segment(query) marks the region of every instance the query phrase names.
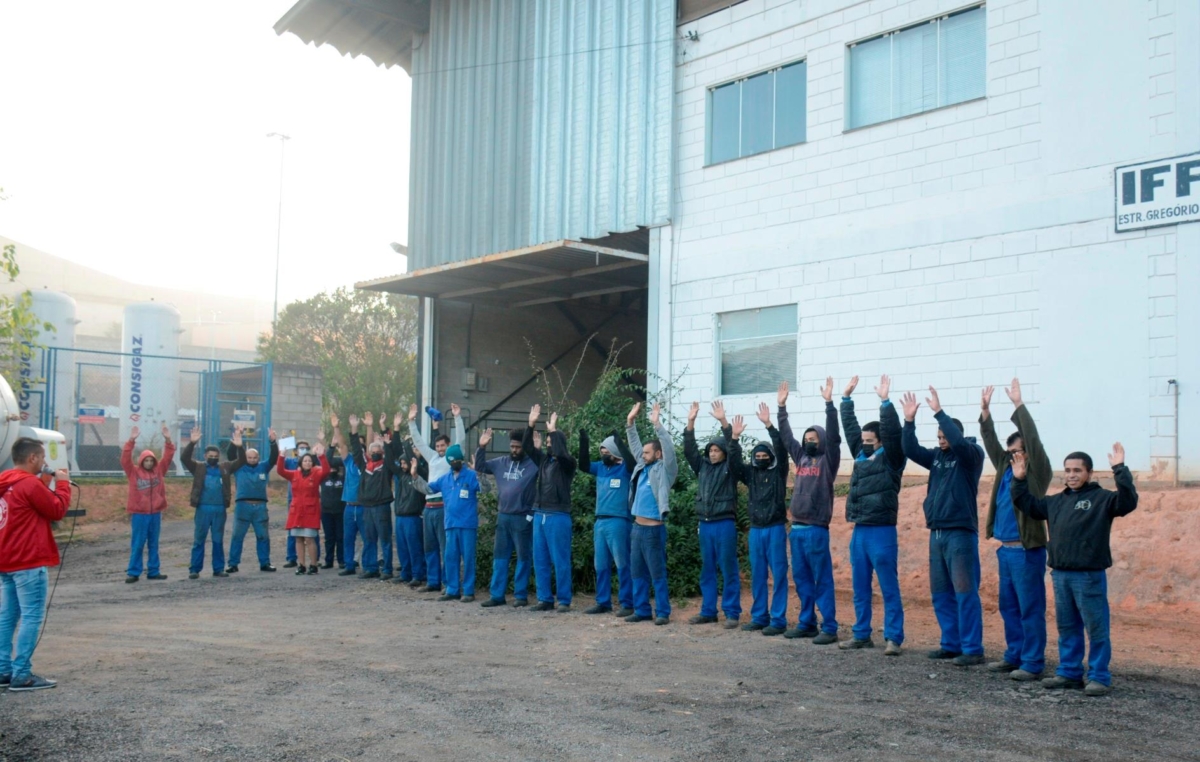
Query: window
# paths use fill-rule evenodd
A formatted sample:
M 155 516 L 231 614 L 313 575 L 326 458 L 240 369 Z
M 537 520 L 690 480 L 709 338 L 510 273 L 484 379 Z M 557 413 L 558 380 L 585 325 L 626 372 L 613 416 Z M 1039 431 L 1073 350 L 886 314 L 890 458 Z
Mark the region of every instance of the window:
M 709 89 L 708 97 L 708 129 L 707 164 L 714 164 L 803 142 L 806 134 L 806 62 L 801 61 Z
M 847 123 L 849 130 L 985 96 L 986 30 L 984 7 L 977 7 L 849 46 Z
M 798 314 L 795 304 L 727 313 L 718 316 L 719 394 L 728 395 L 769 393 L 776 390 L 780 381 L 787 380 L 792 387 L 796 386 Z

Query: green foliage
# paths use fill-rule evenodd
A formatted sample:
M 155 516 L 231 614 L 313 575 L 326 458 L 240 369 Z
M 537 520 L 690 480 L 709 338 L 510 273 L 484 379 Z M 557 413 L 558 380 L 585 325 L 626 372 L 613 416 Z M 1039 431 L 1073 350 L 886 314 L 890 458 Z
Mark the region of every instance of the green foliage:
M 41 331 L 56 331 L 53 325 L 39 321 L 33 311 L 31 294 L 28 289 L 13 297 L 0 295 L 0 372 L 9 382 L 15 394 L 21 394 L 22 383 L 36 383 L 41 380 L 29 376 L 29 364 L 35 351 L 42 346 L 38 342 Z M 4 245 L 0 261 L 0 272 L 7 277 L 9 282 L 14 282 L 20 273 L 16 258 L 16 249 L 13 244 Z
M 416 371 L 417 301 L 410 297 L 339 288 L 334 291 L 287 305 L 279 315 L 275 333 L 259 335 L 258 352 L 261 361 L 319 366 L 323 374 L 323 404 L 326 411 L 340 413 L 344 421 L 350 413 L 362 414 L 367 411 L 390 413 L 407 407 L 415 397 Z

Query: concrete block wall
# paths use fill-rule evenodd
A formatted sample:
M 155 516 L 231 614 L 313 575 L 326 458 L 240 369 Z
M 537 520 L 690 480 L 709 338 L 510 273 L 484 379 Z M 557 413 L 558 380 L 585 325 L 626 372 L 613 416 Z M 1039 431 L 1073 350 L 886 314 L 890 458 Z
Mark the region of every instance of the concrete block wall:
M 322 371 L 315 366 L 275 364 L 273 372 L 272 397 L 272 424 L 281 438 L 294 432 L 298 437 L 314 441 L 322 421 Z
M 987 3 L 986 98 L 846 132 L 847 44 L 973 5 L 959 0 L 751 0 L 679 28 L 700 36 L 677 44 L 676 204 L 667 256 L 671 257 L 670 328 L 672 374 L 684 373 L 685 395 L 707 400 L 714 390 L 716 313 L 786 303 L 799 304 L 799 385 L 791 407 L 815 421 L 822 407 L 816 389 L 829 373 L 840 387 L 850 375 L 859 374 L 858 408 L 871 408 L 879 373 L 895 376 L 893 400 L 903 391 L 937 386 L 947 410 L 967 422 L 976 420 L 981 386 L 1023 378 L 1026 398 L 1058 458 L 1071 449 L 1087 448 L 1100 464 L 1114 439 L 1126 444 L 1131 466 L 1156 477 L 1169 473 L 1175 420 L 1167 380 L 1180 373 L 1179 355 L 1194 356 L 1197 326 L 1179 321 L 1179 226 L 1116 234 L 1113 222 L 1113 166 L 1194 151 L 1195 130 L 1176 123 L 1200 108 L 1195 88 L 1178 86 L 1176 52 L 1200 44 L 1200 31 L 1167 0 L 1134 0 L 1099 14 L 1083 0 L 995 0 Z M 807 143 L 712 166 L 704 166 L 707 88 L 802 58 L 808 61 Z M 1012 409 L 999 388 L 992 402 L 997 418 L 1006 420 Z M 931 441 L 935 429 L 924 407 L 918 418 L 921 439 Z M 735 411 L 750 415 L 760 397 L 730 400 Z M 1184 468 L 1200 476 L 1200 459 Z

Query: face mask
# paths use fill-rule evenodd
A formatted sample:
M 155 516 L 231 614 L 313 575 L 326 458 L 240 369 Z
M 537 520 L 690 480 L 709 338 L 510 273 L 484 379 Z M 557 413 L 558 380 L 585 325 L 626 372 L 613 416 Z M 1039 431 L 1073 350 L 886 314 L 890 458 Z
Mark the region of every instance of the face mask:
M 754 458 L 754 467 L 761 469 L 765 469 L 769 467 L 771 462 L 770 459 L 762 459 Z
M 219 461 L 219 456 L 206 456 L 206 462 L 208 466 L 214 466 L 218 465 Z
M 601 459 L 604 465 L 610 467 L 615 464 L 616 460 L 612 455 L 608 454 L 601 455 Z
M 818 453 L 819 446 L 818 443 L 810 442 L 804 442 L 803 448 L 806 455 L 810 457 L 815 457 Z
M 874 453 L 876 449 L 875 445 L 871 445 L 864 444 L 862 447 L 862 454 L 866 457 L 871 457 Z
M 297 453 L 299 457 L 301 457 L 309 452 L 308 448 L 302 448 L 304 447 L 297 449 Z
M 383 460 L 383 454 L 377 452 L 371 454 L 371 462 L 379 462 Z
M 457 473 L 462 469 L 463 465 L 463 461 L 459 460 L 449 462 L 453 471 Z

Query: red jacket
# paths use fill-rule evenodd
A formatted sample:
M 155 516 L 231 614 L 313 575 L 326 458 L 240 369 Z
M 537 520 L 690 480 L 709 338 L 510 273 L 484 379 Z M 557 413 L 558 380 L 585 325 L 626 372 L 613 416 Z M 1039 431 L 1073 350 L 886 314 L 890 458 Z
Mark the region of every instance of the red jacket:
M 313 469 L 305 476 L 298 468 L 294 470 L 286 468 L 286 460 L 281 454 L 277 461 L 277 473 L 291 483 L 292 500 L 285 528 L 289 530 L 295 528 L 320 529 L 321 524 L 321 513 L 320 492 L 321 482 L 330 470 L 329 464 L 324 454 L 320 457 L 318 466 Z
M 0 573 L 9 573 L 60 564 L 58 549 L 52 534 L 51 522 L 61 520 L 66 514 L 71 496 L 71 488 L 68 482 L 59 482 L 55 491 L 51 491 L 38 476 L 18 469 L 11 469 L 0 474 Z
M 124 444 L 121 455 L 121 465 L 128 479 L 127 512 L 133 514 L 155 514 L 163 512 L 167 508 L 164 479 L 168 471 L 176 448 L 171 440 L 166 440 L 161 459 L 149 449 L 143 451 L 139 456 L 136 464 L 132 461 L 133 439 Z M 147 457 L 156 457 L 156 467 L 149 472 L 140 466 Z

